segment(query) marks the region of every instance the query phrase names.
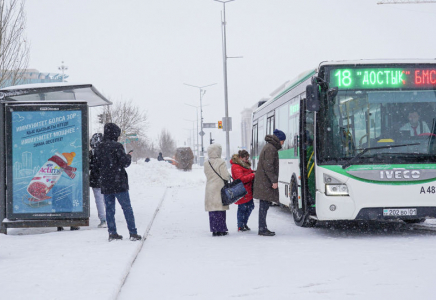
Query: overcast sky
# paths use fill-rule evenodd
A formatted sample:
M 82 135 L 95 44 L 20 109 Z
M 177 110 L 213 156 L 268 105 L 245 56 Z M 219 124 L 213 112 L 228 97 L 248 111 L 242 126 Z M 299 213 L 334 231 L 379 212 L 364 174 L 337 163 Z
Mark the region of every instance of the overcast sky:
M 221 26 L 222 4 L 211 0 L 139 0 L 135 1 L 87 0 L 27 0 L 27 37 L 31 44 L 30 67 L 43 72 L 57 72 L 62 60 L 68 67 L 69 82 L 92 83 L 106 96 L 114 100 L 131 100 L 147 112 L 149 120 L 148 137 L 155 139 L 163 127 L 167 128 L 181 145 L 189 136 L 192 123 L 183 119 L 196 120 L 196 109 L 184 104 L 200 105 L 199 90 L 183 84 L 202 86 L 218 83 L 208 88 L 204 98 L 204 122 L 216 122 L 224 116 L 224 95 Z M 226 5 L 228 56 L 243 56 L 242 59 L 228 59 L 229 114 L 234 120 L 231 135 L 231 152 L 236 152 L 240 142 L 240 114 L 243 108 L 252 106 L 284 82 L 309 69 L 316 68 L 321 61 L 334 60 L 387 58 L 436 58 L 436 42 L 434 36 L 436 4 L 404 5 L 377 5 L 378 0 L 237 0 Z M 209 131 L 217 141 L 225 146 L 225 133 L 216 129 L 206 131 L 205 150 L 209 144 Z

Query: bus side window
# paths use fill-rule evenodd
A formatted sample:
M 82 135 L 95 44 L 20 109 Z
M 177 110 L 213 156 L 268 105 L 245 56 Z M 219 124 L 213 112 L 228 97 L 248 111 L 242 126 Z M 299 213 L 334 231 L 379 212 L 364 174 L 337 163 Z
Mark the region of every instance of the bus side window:
M 257 131 L 258 126 L 256 123 L 254 126 L 253 124 L 252 135 L 253 133 L 252 140 L 252 156 L 257 156 L 258 154 L 258 129 Z

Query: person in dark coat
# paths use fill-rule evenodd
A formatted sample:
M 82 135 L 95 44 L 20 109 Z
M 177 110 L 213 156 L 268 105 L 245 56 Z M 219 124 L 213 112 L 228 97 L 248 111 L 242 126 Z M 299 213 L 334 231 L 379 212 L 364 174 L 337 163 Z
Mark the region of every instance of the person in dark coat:
M 159 152 L 159 154 L 157 158 L 158 161 L 163 161 L 164 159 L 162 155 L 162 152 Z
M 89 182 L 93 192 L 100 221 L 99 228 L 107 228 L 104 197 L 101 191 L 100 185 L 100 181 L 99 176 L 100 178 L 99 170 L 96 165 L 95 156 L 95 150 L 98 145 L 102 142 L 103 138 L 103 133 L 95 133 L 92 137 L 90 141 L 91 150 L 89 152 L 89 160 L 90 178 Z
M 234 154 L 230 162 L 232 166 L 231 167 L 232 176 L 234 180 L 239 179 L 243 182 L 247 193 L 242 199 L 238 200 L 235 204 L 238 205 L 237 217 L 238 231 L 246 231 L 251 229 L 247 225 L 249 217 L 251 213 L 254 208 L 253 195 L 252 191 L 255 174 L 251 167 L 249 160 L 249 153 L 245 150 L 240 150 L 238 154 Z
M 285 132 L 275 129 L 272 135 L 266 135 L 265 139 L 266 143 L 260 153 L 254 184 L 253 197 L 260 200 L 259 211 L 259 235 L 268 236 L 274 236 L 275 232 L 268 230 L 266 222 L 266 218 L 267 212 L 271 203 L 279 203 L 278 179 L 279 173 L 279 161 L 278 150 L 280 150 L 286 138 Z
M 133 211 L 130 200 L 129 193 L 128 177 L 125 170 L 131 163 L 131 157 L 130 153 L 126 154 L 121 143 L 117 142 L 121 132 L 120 128 L 115 123 L 107 123 L 104 127 L 104 135 L 102 143 L 99 144 L 95 152 L 96 164 L 100 173 L 100 178 L 101 191 L 104 196 L 106 207 L 106 216 L 109 234 L 109 241 L 122 239 L 122 236 L 117 234 L 117 230 L 115 220 L 115 198 L 118 200 L 123 210 L 131 240 L 140 240 L 143 238 L 137 232 Z

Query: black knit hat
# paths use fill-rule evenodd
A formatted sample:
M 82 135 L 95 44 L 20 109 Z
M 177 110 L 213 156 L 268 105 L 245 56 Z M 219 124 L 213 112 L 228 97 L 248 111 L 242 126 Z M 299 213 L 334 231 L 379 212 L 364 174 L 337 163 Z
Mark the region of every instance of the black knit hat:
M 274 135 L 278 137 L 280 141 L 284 141 L 286 140 L 286 136 L 284 132 L 278 129 L 275 129 L 273 133 Z

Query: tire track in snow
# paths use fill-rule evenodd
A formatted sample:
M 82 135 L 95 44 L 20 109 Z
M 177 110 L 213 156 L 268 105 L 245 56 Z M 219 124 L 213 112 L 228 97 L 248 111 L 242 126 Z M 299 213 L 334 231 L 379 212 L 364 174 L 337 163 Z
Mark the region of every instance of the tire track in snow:
M 166 187 L 163 195 L 154 213 L 152 218 L 149 223 L 143 235 L 143 237 L 140 243 L 140 245 L 138 245 L 137 249 L 130 264 L 123 277 L 123 279 L 117 292 L 114 298 L 112 299 L 117 299 L 124 285 L 137 258 L 137 257 L 141 251 L 145 242 L 146 241 L 154 221 L 167 195 L 167 192 L 169 188 L 173 188 L 171 186 L 167 186 L 169 187 Z
M 410 224 L 409 226 L 409 230 L 425 231 L 432 232 L 436 232 L 436 226 L 432 224 Z

